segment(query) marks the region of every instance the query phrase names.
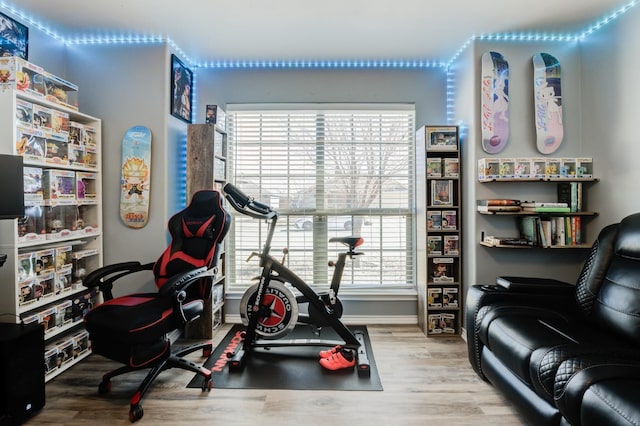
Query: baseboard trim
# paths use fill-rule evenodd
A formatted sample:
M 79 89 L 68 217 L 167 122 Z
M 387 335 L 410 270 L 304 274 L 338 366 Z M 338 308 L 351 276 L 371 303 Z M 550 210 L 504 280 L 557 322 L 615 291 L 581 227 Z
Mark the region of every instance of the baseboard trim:
M 375 316 L 366 316 L 346 315 L 341 318 L 343 322 L 348 325 L 418 325 L 418 320 L 416 315 L 397 315 Z M 240 315 L 231 315 L 227 314 L 225 317 L 225 322 L 235 324 L 241 323 Z

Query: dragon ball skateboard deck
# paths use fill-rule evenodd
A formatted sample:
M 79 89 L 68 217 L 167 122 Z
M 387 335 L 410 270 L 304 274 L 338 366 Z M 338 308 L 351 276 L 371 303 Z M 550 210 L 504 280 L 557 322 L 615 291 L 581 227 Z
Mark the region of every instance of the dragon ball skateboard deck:
M 506 146 L 509 136 L 509 66 L 503 55 L 497 52 L 489 51 L 482 54 L 481 99 L 481 115 L 482 147 L 485 152 L 492 154 L 500 153 Z
M 141 228 L 145 226 L 148 220 L 149 212 L 150 177 L 151 155 L 151 144 L 152 136 L 150 130 L 143 126 L 134 126 L 127 130 L 122 141 L 121 187 L 120 206 L 120 217 L 125 224 L 132 228 Z
M 534 78 L 535 117 L 536 133 L 536 142 L 538 151 L 543 154 L 550 154 L 556 151 L 561 145 L 563 138 L 562 103 L 561 96 L 561 70 L 559 61 L 552 55 L 545 53 L 539 53 L 533 56 Z

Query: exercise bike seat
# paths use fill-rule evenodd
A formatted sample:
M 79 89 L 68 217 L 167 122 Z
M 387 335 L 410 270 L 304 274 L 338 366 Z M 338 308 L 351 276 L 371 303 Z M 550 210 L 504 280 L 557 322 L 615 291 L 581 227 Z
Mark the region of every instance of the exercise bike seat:
M 357 236 L 348 236 L 346 237 L 333 237 L 328 241 L 331 242 L 336 242 L 341 243 L 349 247 L 349 251 L 353 251 L 355 247 L 357 247 L 363 244 L 365 240 L 361 237 Z

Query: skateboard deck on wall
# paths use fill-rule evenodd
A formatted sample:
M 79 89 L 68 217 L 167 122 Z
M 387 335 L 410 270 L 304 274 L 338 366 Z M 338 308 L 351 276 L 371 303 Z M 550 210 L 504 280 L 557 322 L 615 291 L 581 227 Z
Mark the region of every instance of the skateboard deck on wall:
M 482 59 L 481 96 L 481 113 L 482 147 L 485 152 L 492 154 L 500 153 L 506 146 L 509 136 L 509 66 L 503 55 L 497 52 L 489 51 L 483 54 Z
M 125 224 L 132 228 L 142 228 L 147 224 L 149 213 L 151 152 L 151 142 L 152 138 L 150 130 L 143 126 L 134 126 L 127 130 L 122 141 L 121 185 L 120 208 L 120 217 Z
M 537 149 L 543 154 L 550 154 L 556 151 L 561 145 L 563 138 L 562 102 L 561 95 L 561 70 L 559 61 L 552 55 L 545 53 L 539 53 L 533 56 L 535 114 L 536 136 Z

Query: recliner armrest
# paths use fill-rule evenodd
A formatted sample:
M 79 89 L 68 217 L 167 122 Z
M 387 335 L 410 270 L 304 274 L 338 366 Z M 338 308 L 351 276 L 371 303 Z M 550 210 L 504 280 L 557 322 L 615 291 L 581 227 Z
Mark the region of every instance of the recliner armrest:
M 564 416 L 571 422 L 577 424 L 580 420 L 584 394 L 592 386 L 600 382 L 612 380 L 628 380 L 637 381 L 640 385 L 640 361 L 631 360 L 627 363 L 623 362 L 609 362 L 603 361 L 576 371 L 569 378 L 561 392 L 557 392 L 555 396 L 556 405 Z M 569 359 L 562 364 L 572 362 Z M 630 392 L 636 392 L 634 387 Z M 558 374 L 562 374 L 560 368 Z
M 520 292 L 533 292 L 540 293 L 540 292 L 548 294 L 553 293 L 573 293 L 575 290 L 575 286 L 566 282 L 561 281 L 554 279 L 534 277 L 512 276 L 500 276 L 496 278 L 496 284 L 506 290 Z

